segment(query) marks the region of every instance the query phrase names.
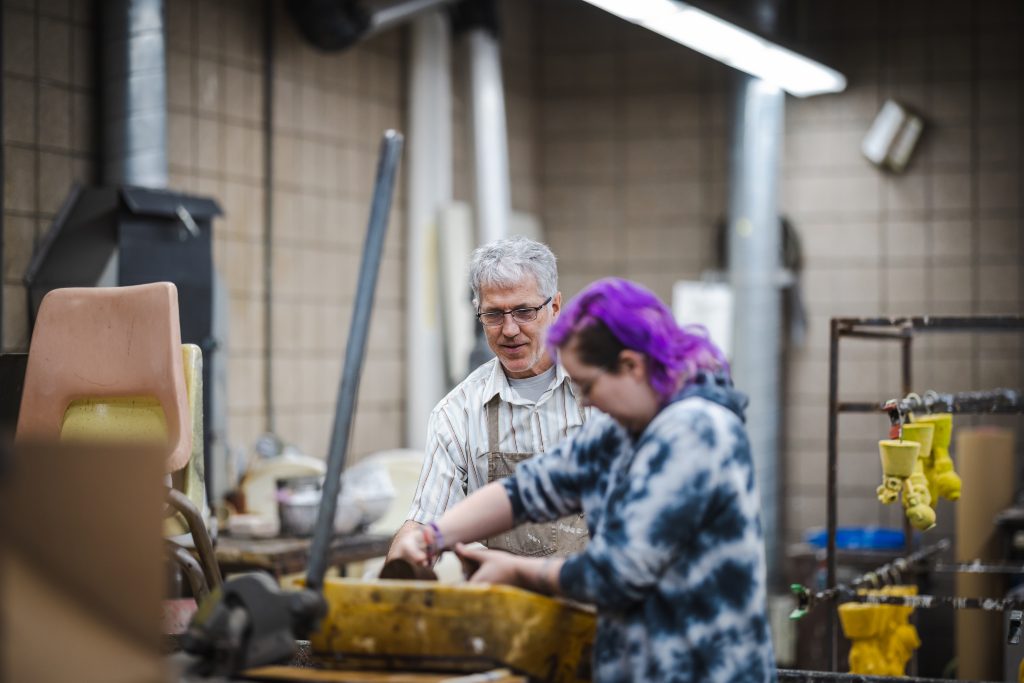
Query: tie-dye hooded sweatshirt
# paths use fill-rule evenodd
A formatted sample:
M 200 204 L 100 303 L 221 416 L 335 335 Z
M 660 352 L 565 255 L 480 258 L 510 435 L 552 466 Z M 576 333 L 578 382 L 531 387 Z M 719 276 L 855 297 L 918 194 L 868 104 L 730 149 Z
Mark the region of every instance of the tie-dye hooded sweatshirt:
M 558 579 L 567 598 L 596 605 L 600 617 L 594 651 L 594 680 L 600 683 L 643 681 L 759 683 L 777 679 L 767 617 L 764 547 L 754 469 L 743 421 L 744 396 L 711 374 L 703 374 L 675 397 L 635 440 L 606 414 L 595 414 L 576 435 L 553 449 L 521 464 L 505 482 L 516 522 L 553 520 L 582 509 L 592 538 L 585 552 L 566 559 Z

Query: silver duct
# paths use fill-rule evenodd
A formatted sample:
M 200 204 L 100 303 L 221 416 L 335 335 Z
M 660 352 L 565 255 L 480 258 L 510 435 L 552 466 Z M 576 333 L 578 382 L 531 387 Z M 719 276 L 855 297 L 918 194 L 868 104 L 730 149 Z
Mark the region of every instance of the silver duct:
M 507 130 L 499 39 L 484 27 L 476 27 L 469 30 L 466 36 L 469 52 L 469 94 L 475 186 L 477 233 L 481 245 L 506 237 L 509 233 L 509 217 L 511 209 Z
M 738 388 L 750 396 L 747 427 L 762 501 L 762 517 L 766 547 L 769 589 L 776 590 L 782 582 L 782 534 L 780 509 L 781 471 L 779 453 L 779 435 L 782 416 L 780 387 L 782 339 L 781 284 L 781 226 L 778 208 L 778 182 L 783 131 L 785 95 L 781 88 L 759 79 L 740 74 L 736 96 L 730 156 L 728 254 L 729 274 L 734 296 L 733 346 L 732 371 Z
M 448 19 L 444 12 L 437 11 L 417 18 L 412 22 L 409 88 L 409 128 L 407 162 L 408 176 L 408 214 L 406 302 L 407 330 L 415 331 L 416 341 L 406 343 L 406 443 L 411 448 L 423 450 L 429 413 L 447 390 L 446 384 L 438 271 L 439 218 L 442 210 L 451 203 L 453 194 L 452 98 L 451 71 L 451 33 Z
M 102 179 L 107 186 L 122 184 L 164 189 L 168 183 L 167 137 L 166 76 L 163 0 L 104 0 L 103 15 L 104 38 L 102 80 L 104 90 L 103 123 L 104 148 Z

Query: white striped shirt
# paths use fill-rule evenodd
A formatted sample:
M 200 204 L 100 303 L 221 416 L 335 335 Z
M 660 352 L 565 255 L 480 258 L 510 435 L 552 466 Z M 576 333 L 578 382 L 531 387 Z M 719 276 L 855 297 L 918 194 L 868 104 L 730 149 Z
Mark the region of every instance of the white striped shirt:
M 503 452 L 541 453 L 577 431 L 593 409 L 579 406 L 568 373 L 557 363 L 555 379 L 536 403 L 521 398 L 511 386 L 497 358 L 479 367 L 437 404 L 430 416 L 427 437 L 427 451 L 408 519 L 424 524 L 437 519 L 447 509 L 488 482 L 488 441 L 486 404 L 497 394 L 500 398 L 498 416 L 499 450 Z

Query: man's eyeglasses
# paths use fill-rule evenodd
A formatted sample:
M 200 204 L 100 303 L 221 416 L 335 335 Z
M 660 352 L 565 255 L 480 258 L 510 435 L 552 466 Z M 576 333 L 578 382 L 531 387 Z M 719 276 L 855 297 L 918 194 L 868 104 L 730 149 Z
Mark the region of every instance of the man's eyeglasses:
M 494 326 L 503 325 L 505 315 L 510 315 L 515 322 L 520 323 L 528 323 L 536 320 L 540 311 L 552 301 L 552 297 L 549 296 L 541 305 L 534 307 L 526 307 L 502 311 L 488 311 L 475 314 L 477 318 L 484 326 Z

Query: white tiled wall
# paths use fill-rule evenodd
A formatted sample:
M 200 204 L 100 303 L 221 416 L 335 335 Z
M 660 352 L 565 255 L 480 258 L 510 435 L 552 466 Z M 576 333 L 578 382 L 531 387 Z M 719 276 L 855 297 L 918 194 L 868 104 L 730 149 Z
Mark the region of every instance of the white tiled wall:
M 3 334 L 0 351 L 22 350 L 28 345 L 28 319 L 22 279 L 36 243 L 46 231 L 74 181 L 89 182 L 95 180 L 95 121 L 92 106 L 95 90 L 91 57 L 96 26 L 91 3 L 64 1 L 3 0 L 3 58 L 4 114 L 3 138 L 4 164 Z
M 1024 52 L 1020 51 L 1021 5 L 1013 2 L 955 3 L 805 2 L 801 7 L 810 49 L 847 75 L 850 85 L 844 94 L 788 101 L 780 208 L 800 234 L 804 254 L 803 291 L 810 325 L 804 346 L 790 349 L 785 422 L 786 524 L 788 539 L 798 539 L 806 527 L 824 524 L 828 322 L 831 316 L 908 314 L 957 315 L 1022 312 L 1021 191 L 1020 85 Z M 726 210 L 730 71 L 684 48 L 579 2 L 550 0 L 541 4 L 542 35 L 540 148 L 544 214 L 552 245 L 560 259 L 563 290 L 570 295 L 592 279 L 611 274 L 633 277 L 667 298 L 672 283 L 717 266 L 714 227 Z M 973 335 L 921 339 L 916 343 L 914 370 L 918 389 L 961 390 L 1023 385 L 1020 335 L 999 340 Z M 885 432 L 886 420 L 872 416 L 845 416 L 840 423 L 841 523 L 899 523 L 895 513 L 878 505 L 872 493 L 879 474 L 875 443 Z M 859 144 L 883 101 L 890 96 L 920 111 L 929 126 L 910 168 L 902 177 L 880 173 L 860 157 Z M 843 399 L 880 401 L 899 391 L 898 353 L 877 344 L 844 341 L 840 377 Z
M 1014 0 L 966 3 L 863 0 L 823 3 L 801 2 L 803 43 L 848 76 L 850 87 L 840 95 L 788 101 L 781 206 L 800 234 L 804 253 L 803 288 L 810 326 L 804 346 L 790 350 L 786 405 L 787 534 L 792 539 L 824 520 L 825 403 L 828 318 L 837 315 L 1016 313 L 1022 311 L 1021 159 L 1022 5 Z M 560 263 L 562 291 L 570 296 L 596 277 L 613 274 L 635 278 L 668 299 L 672 283 L 716 266 L 715 226 L 726 210 L 730 78 L 727 68 L 575 0 L 504 0 L 502 28 L 513 208 L 539 215 Z M 274 406 L 280 434 L 316 456 L 325 453 L 351 308 L 380 131 L 406 121 L 406 34 L 398 30 L 340 54 L 322 54 L 306 46 L 283 13 L 275 23 L 273 307 Z M 231 297 L 229 428 L 232 441 L 247 448 L 265 426 L 263 268 L 263 111 L 261 18 L 253 3 L 237 0 L 167 0 L 171 185 L 220 199 L 227 215 L 215 224 L 215 258 Z M 25 349 L 27 322 L 21 278 L 31 253 L 73 180 L 95 182 L 93 44 L 97 21 L 85 1 L 4 0 L 4 350 Z M 376 304 L 353 444 L 354 455 L 403 444 L 404 343 L 416 341 L 403 316 L 404 182 L 396 199 Z M 914 348 L 917 387 L 949 390 L 1023 384 L 1020 338 L 966 335 L 919 339 Z M 879 471 L 873 445 L 885 422 L 875 417 L 842 418 L 842 522 L 896 521 L 876 504 L 871 493 Z M 907 174 L 892 177 L 873 169 L 859 157 L 858 142 L 887 96 L 919 110 L 929 126 Z M 845 342 L 841 375 L 844 398 L 874 400 L 898 391 L 896 350 L 861 342 Z M 471 200 L 464 85 L 466 56 L 455 45 L 455 197 Z

